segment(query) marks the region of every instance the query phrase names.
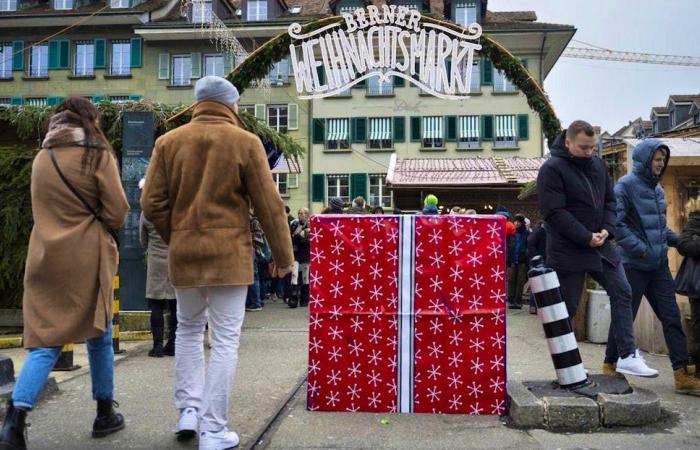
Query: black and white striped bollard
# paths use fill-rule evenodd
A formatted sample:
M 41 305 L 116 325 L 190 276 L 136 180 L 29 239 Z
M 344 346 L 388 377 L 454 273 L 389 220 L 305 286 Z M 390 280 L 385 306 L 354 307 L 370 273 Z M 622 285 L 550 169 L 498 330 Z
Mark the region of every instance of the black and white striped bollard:
M 552 269 L 545 266 L 542 256 L 535 256 L 530 263 L 531 268 L 528 273 L 531 291 L 534 296 L 537 306 L 538 315 L 542 323 L 559 384 L 563 388 L 569 389 L 579 387 L 588 383 L 587 375 L 581 358 L 566 306 L 561 294 L 559 281 L 556 272 Z

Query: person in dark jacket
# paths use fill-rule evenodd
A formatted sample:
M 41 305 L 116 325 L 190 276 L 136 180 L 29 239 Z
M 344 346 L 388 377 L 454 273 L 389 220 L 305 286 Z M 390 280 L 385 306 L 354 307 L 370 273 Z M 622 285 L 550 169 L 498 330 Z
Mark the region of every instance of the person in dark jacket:
M 633 313 L 635 317 L 644 295 L 661 323 L 674 374 L 675 391 L 679 394 L 700 395 L 700 382 L 688 371 L 689 358 L 686 339 L 682 326 L 680 312 L 676 302 L 674 281 L 669 269 L 667 253 L 669 245 L 675 246 L 678 236 L 667 227 L 664 192 L 659 182 L 670 159 L 670 149 L 659 140 L 647 139 L 637 145 L 633 152 L 633 172 L 620 179 L 615 188 L 617 203 L 617 240 L 626 275 L 632 289 Z M 605 373 L 613 374 L 618 354 L 611 327 L 603 368 Z
M 340 197 L 334 197 L 330 199 L 328 209 L 324 214 L 343 214 L 344 200 Z
M 528 269 L 527 260 L 527 245 L 529 233 L 525 224 L 525 217 L 517 214 L 514 218 L 514 224 L 516 231 L 515 235 L 511 239 L 512 245 L 507 249 L 510 254 L 507 258 L 508 299 L 509 308 L 514 309 L 521 309 L 522 296 L 524 285 L 527 280 L 527 273 Z
M 292 222 L 291 227 L 292 239 L 295 261 L 291 279 L 292 295 L 287 304 L 291 308 L 296 308 L 298 305 L 303 307 L 308 306 L 310 293 L 309 284 L 310 252 L 310 235 L 309 210 L 306 208 L 301 208 L 298 212 L 298 219 Z
M 543 222 L 538 227 L 530 233 L 528 240 L 528 262 L 538 255 L 543 257 L 546 265 L 546 231 Z M 529 301 L 529 314 L 537 314 L 537 309 L 534 295 L 531 291 Z
M 680 254 L 686 258 L 695 258 L 700 261 L 700 195 L 697 198 L 689 200 L 686 206 L 686 214 L 688 218 L 688 222 L 678 239 L 677 245 L 677 249 Z M 700 297 L 690 297 L 689 299 L 691 314 L 691 349 L 690 353 L 695 364 L 700 363 Z
M 632 293 L 619 258 L 611 242 L 615 234 L 616 204 L 612 181 L 609 177 L 605 161 L 595 156 L 596 139 L 593 127 L 585 121 L 575 121 L 555 141 L 551 148 L 551 157 L 544 163 L 539 172 L 537 182 L 540 212 L 546 223 L 547 238 L 546 253 L 548 265 L 556 270 L 570 319 L 575 316 L 584 282 L 587 273 L 602 285 L 609 295 L 611 303 L 611 321 L 618 350 L 620 354 L 615 371 L 625 374 L 651 377 L 658 376 L 658 371 L 649 368 L 636 350 L 633 331 Z

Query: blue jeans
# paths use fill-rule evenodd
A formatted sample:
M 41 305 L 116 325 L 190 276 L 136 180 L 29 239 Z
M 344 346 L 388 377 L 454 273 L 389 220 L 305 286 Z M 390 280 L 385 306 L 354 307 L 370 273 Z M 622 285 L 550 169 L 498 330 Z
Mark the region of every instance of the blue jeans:
M 634 338 L 633 327 L 632 291 L 621 263 L 614 266 L 606 261 L 603 261 L 603 270 L 599 272 L 592 272 L 588 274 L 605 289 L 610 298 L 611 310 L 611 332 L 619 352 L 623 358 L 634 353 L 636 348 Z M 570 319 L 572 323 L 577 310 L 583 288 L 586 272 L 571 272 L 557 271 L 562 296 L 566 304 Z
M 633 315 L 636 316 L 641 303 L 642 296 L 646 297 L 649 304 L 662 325 L 664 337 L 669 351 L 669 356 L 674 370 L 685 367 L 688 363 L 689 358 L 685 334 L 682 327 L 680 311 L 676 302 L 674 282 L 668 266 L 667 265 L 654 271 L 641 271 L 626 267 L 625 272 L 632 289 Z M 618 356 L 617 346 L 612 338 L 612 326 L 606 350 L 605 363 L 616 363 Z
M 12 396 L 14 406 L 22 407 L 28 409 L 33 409 L 49 375 L 60 355 L 62 347 L 36 347 L 28 350 L 29 354 L 22 368 L 14 389 Z M 112 339 L 112 327 L 111 322 L 103 336 L 87 340 L 87 346 L 92 384 L 92 395 L 95 400 L 108 400 L 113 398 L 114 358 Z
M 248 288 L 246 300 L 246 308 L 258 308 L 262 307 L 260 288 L 259 276 L 257 264 L 254 256 L 253 261 L 254 275 L 254 279 L 253 284 L 249 285 Z

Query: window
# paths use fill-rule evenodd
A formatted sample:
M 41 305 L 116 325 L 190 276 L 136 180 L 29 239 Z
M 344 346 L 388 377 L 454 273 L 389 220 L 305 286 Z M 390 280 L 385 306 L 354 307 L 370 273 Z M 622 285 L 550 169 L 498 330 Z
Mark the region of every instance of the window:
M 288 128 L 288 105 L 268 105 L 267 110 L 268 126 L 273 129 L 281 133 L 286 133 Z
M 48 77 L 48 43 L 44 43 L 38 45 L 32 46 L 30 56 L 29 77 Z
M 394 91 L 393 81 L 393 77 L 390 77 L 389 80 L 381 82 L 379 76 L 373 76 L 368 79 L 367 90 L 367 96 L 376 96 L 393 95 Z
M 289 64 L 289 59 L 285 58 L 275 63 L 273 67 L 268 74 L 268 78 L 272 84 L 276 84 L 280 85 L 288 83 L 289 79 L 290 64 Z
M 215 55 L 204 55 L 205 67 L 205 76 L 215 76 L 224 77 L 224 58 L 221 54 Z
M 192 14 L 191 21 L 194 23 L 211 23 L 213 17 L 212 0 L 195 0 L 192 4 Z
M 480 65 L 479 61 L 474 61 L 471 70 L 470 92 L 480 92 L 481 88 L 481 78 Z
M 59 10 L 68 10 L 73 9 L 73 0 L 53 0 L 54 8 L 54 9 Z
M 494 146 L 498 148 L 508 148 L 517 147 L 518 143 L 517 141 L 516 120 L 516 115 L 497 115 L 494 119 Z
M 422 148 L 444 148 L 443 121 L 443 117 L 436 116 L 422 117 Z
M 110 7 L 114 9 L 123 8 L 129 8 L 130 6 L 130 1 L 128 0 L 110 0 Z
M 284 173 L 274 173 L 273 176 L 276 185 L 279 193 L 281 196 L 285 197 L 289 196 L 288 189 L 288 174 Z
M 455 7 L 455 15 L 454 22 L 464 27 L 477 22 L 477 8 L 476 3 L 473 3 L 457 3 Z
M 675 127 L 676 123 L 675 116 L 675 110 L 671 110 L 669 114 L 670 127 L 672 128 Z
M 369 142 L 368 144 L 370 149 L 389 149 L 393 148 L 392 131 L 392 122 L 391 118 L 369 118 Z
M 109 100 L 111 103 L 120 104 L 126 103 L 130 101 L 130 100 L 129 96 L 108 96 Z
M 327 121 L 326 140 L 326 149 L 330 150 L 345 149 L 350 149 L 349 140 L 349 119 L 330 119 Z
M 342 15 L 343 13 L 352 14 L 357 8 L 358 10 L 358 6 L 349 6 L 345 5 L 347 6 L 341 6 L 337 9 L 337 13 L 338 15 Z
M 94 45 L 93 41 L 77 41 L 75 49 L 74 74 L 76 76 L 90 76 L 94 75 Z
M 130 63 L 131 51 L 130 41 L 126 40 L 116 40 L 112 42 L 111 65 L 111 75 L 129 75 L 131 71 Z
M 11 106 L 11 98 L 7 97 L 0 97 L 0 106 Z
M 349 194 L 349 174 L 337 174 L 335 175 L 326 175 L 327 181 L 327 190 L 326 194 L 328 199 L 335 197 L 341 197 L 345 203 L 350 203 Z
M 479 148 L 481 145 L 480 141 L 479 116 L 460 116 L 458 119 L 458 148 L 462 149 L 467 148 Z
M 369 205 L 373 206 L 381 206 L 385 208 L 391 207 L 392 199 L 391 193 L 386 186 L 385 174 L 370 174 L 369 179 L 370 186 L 369 187 Z
M 171 85 L 176 86 L 187 86 L 191 84 L 191 55 L 176 55 L 172 57 L 172 74 Z
M 251 115 L 255 115 L 255 106 L 253 105 L 239 105 L 239 111 L 245 112 L 251 114 Z
M 11 43 L 0 43 L 0 78 L 12 78 L 12 70 L 13 48 Z
M 16 11 L 17 9 L 17 0 L 0 0 L 0 11 Z
M 694 116 L 694 124 L 700 124 L 700 113 L 696 113 Z
M 267 0 L 248 0 L 247 19 L 249 21 L 262 21 L 268 19 L 268 10 Z
M 499 70 L 494 72 L 494 92 L 515 92 L 516 90 L 515 86 L 512 83 L 506 76 L 505 73 Z
M 25 105 L 29 106 L 42 107 L 47 106 L 47 98 L 45 97 L 38 97 L 34 98 L 25 98 Z

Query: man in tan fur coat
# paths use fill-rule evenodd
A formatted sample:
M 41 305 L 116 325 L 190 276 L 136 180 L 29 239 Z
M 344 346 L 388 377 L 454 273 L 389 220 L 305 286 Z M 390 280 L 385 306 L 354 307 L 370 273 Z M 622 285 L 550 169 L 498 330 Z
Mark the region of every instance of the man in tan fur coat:
M 182 438 L 193 437 L 199 428 L 199 449 L 220 449 L 236 447 L 239 442 L 238 434 L 227 429 L 229 396 L 237 363 L 240 332 L 244 314 L 247 286 L 253 283 L 252 246 L 249 228 L 249 206 L 253 208 L 269 241 L 281 277 L 290 272 L 293 261 L 291 240 L 283 203 L 273 181 L 262 144 L 257 136 L 246 131 L 237 113 L 239 96 L 237 89 L 224 78 L 208 76 L 199 80 L 195 87 L 196 105 L 190 123 L 169 132 L 157 140 L 147 174 L 141 202 L 145 216 L 169 245 L 169 274 L 176 291 L 179 324 L 177 330 L 175 403 L 181 414 L 175 432 Z M 203 336 L 207 319 L 212 330 L 212 350 L 205 379 Z

